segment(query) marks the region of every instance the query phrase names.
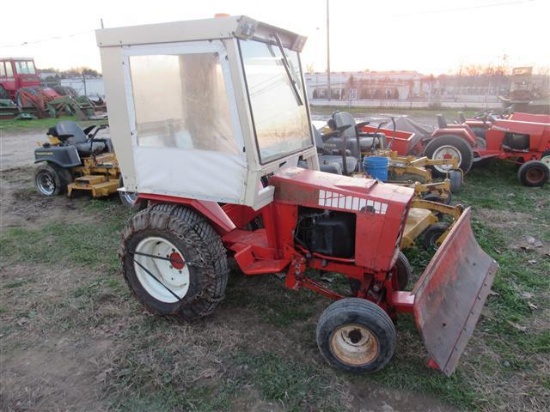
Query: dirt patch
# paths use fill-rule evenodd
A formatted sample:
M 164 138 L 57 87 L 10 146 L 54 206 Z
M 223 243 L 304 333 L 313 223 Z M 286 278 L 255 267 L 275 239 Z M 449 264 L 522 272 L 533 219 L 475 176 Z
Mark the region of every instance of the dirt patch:
M 512 249 L 524 252 L 524 253 L 533 255 L 533 263 L 536 263 L 537 256 L 544 259 L 550 258 L 550 243 L 539 238 L 539 225 L 544 225 L 548 228 L 548 222 L 539 222 L 533 215 L 519 212 L 485 209 L 476 210 L 476 217 L 484 221 L 486 225 L 511 233 L 509 246 Z

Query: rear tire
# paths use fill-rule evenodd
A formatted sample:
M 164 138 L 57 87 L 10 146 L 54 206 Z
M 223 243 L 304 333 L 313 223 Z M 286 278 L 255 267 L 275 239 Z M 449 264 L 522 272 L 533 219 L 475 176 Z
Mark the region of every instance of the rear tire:
M 44 196 L 56 196 L 66 191 L 67 186 L 72 180 L 70 172 L 54 164 L 46 163 L 39 165 L 35 172 L 35 185 L 39 193 Z
M 452 135 L 445 135 L 433 139 L 427 144 L 424 153 L 429 159 L 440 160 L 445 159 L 458 158 L 458 168 L 462 169 L 463 173 L 466 174 L 472 166 L 473 160 L 473 151 L 469 144 L 460 137 Z M 450 171 L 452 166 L 440 165 L 431 166 L 433 175 L 439 177 L 443 177 Z
M 317 343 L 323 357 L 332 365 L 347 372 L 358 373 L 371 373 L 382 369 L 391 359 L 394 354 L 396 346 L 396 332 L 394 324 L 386 312 L 373 302 L 357 298 L 344 298 L 333 303 L 324 311 L 319 320 L 316 332 Z
M 177 205 L 167 204 L 159 204 L 142 211 L 132 217 L 123 233 L 120 254 L 123 267 L 124 278 L 135 296 L 150 311 L 160 315 L 177 317 L 189 321 L 210 315 L 224 296 L 229 273 L 225 249 L 219 236 L 205 218 L 194 211 Z
M 538 187 L 542 186 L 549 180 L 550 170 L 548 166 L 543 161 L 534 160 L 528 161 L 521 165 L 518 171 L 518 178 L 521 183 L 526 186 L 531 187 Z M 542 159 L 546 160 L 546 156 Z

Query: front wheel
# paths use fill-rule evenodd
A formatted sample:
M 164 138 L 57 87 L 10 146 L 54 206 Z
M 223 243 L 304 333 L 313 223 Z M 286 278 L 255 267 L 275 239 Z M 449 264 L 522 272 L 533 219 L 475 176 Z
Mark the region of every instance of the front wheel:
M 444 239 L 442 239 L 443 234 L 448 231 L 449 227 L 447 223 L 442 222 L 438 222 L 428 227 L 423 233 L 421 239 L 421 243 L 424 249 L 433 251 L 438 249 L 442 243 Z
M 224 296 L 229 273 L 225 249 L 219 236 L 205 219 L 194 211 L 180 206 L 168 204 L 161 204 L 148 208 L 133 216 L 123 233 L 120 255 L 122 261 L 125 280 L 136 297 L 147 309 L 156 314 L 175 316 L 189 321 L 211 314 Z
M 460 137 L 452 135 L 444 135 L 433 139 L 427 144 L 424 153 L 429 159 L 438 160 L 450 160 L 454 158 L 458 160 L 458 168 L 462 169 L 464 174 L 468 172 L 472 166 L 473 160 L 473 153 L 472 149 L 468 143 Z M 449 164 L 450 165 L 438 165 L 430 166 L 435 177 L 443 177 L 452 169 L 453 165 Z
M 331 365 L 352 373 L 370 373 L 382 369 L 391 359 L 394 354 L 396 345 L 396 331 L 393 322 L 384 310 L 374 303 L 363 299 L 355 298 L 344 298 L 333 303 L 324 311 L 319 320 L 316 331 L 317 343 L 322 355 Z
M 395 265 L 395 268 L 392 279 L 394 280 L 393 285 L 394 289 L 402 291 L 406 289 L 407 285 L 412 274 L 412 269 L 410 264 L 407 258 L 404 253 L 400 251 Z
M 463 179 L 462 172 L 459 170 L 451 170 L 449 173 L 450 187 L 450 191 L 455 194 L 459 192 L 463 184 Z
M 521 183 L 526 186 L 531 187 L 538 187 L 542 186 L 549 180 L 550 170 L 548 165 L 544 161 L 532 160 L 533 161 L 528 161 L 521 165 L 518 171 L 518 178 Z M 543 160 L 547 160 L 550 156 L 542 157 Z
M 65 192 L 67 186 L 72 180 L 70 173 L 66 170 L 54 164 L 45 163 L 39 166 L 38 167 L 35 172 L 35 185 L 39 193 L 45 196 L 55 196 Z

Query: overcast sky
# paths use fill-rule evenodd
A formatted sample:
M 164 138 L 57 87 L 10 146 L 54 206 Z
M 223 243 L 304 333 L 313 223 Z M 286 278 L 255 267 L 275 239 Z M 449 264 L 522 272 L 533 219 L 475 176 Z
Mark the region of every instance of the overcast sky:
M 550 66 L 550 49 L 547 44 L 550 37 L 550 0 L 381 0 L 377 1 L 355 0 L 330 0 L 330 50 L 332 71 L 379 70 L 416 70 L 420 72 L 437 74 L 457 72 L 460 67 L 475 64 L 488 65 L 529 66 L 541 67 Z M 320 72 L 327 70 L 327 0 L 280 0 L 272 1 L 250 0 L 196 0 L 190 1 L 158 0 L 150 1 L 94 0 L 87 2 L 71 0 L 28 0 L 21 2 L 4 0 L 2 6 L 2 23 L 0 27 L 0 56 L 34 57 L 38 68 L 52 67 L 62 69 L 85 66 L 101 71 L 99 52 L 95 40 L 95 31 L 103 23 L 105 27 L 113 27 L 213 17 L 215 13 L 243 14 L 309 37 L 303 55 L 303 65 Z

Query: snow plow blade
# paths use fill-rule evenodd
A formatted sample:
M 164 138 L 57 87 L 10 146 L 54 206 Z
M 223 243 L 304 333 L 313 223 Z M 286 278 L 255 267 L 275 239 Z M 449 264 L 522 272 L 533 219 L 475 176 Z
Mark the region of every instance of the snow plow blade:
M 462 214 L 424 272 L 412 291 L 414 297 L 414 314 L 416 323 L 431 359 L 430 363 L 448 376 L 453 373 L 479 318 L 499 266 L 493 259 L 482 250 L 474 237 L 470 222 L 471 209 L 467 208 Z

